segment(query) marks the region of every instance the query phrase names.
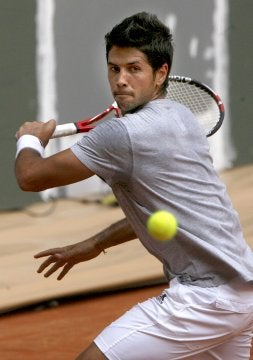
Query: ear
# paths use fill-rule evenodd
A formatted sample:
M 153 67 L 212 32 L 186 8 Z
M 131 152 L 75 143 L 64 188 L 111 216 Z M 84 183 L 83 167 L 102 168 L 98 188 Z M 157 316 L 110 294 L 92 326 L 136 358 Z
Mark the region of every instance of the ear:
M 169 69 L 168 65 L 169 64 L 165 63 L 156 71 L 156 82 L 159 87 L 163 84 L 167 76 Z

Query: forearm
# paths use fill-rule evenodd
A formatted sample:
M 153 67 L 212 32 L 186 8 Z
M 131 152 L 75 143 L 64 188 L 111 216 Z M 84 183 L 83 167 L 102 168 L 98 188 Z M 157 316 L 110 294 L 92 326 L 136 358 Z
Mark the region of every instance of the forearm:
M 39 191 L 44 190 L 49 187 L 47 183 L 46 174 L 44 166 L 45 161 L 44 158 L 44 150 L 55 128 L 56 124 L 54 120 L 50 120 L 48 123 L 34 122 L 26 122 L 20 127 L 16 134 L 17 144 L 17 148 L 15 166 L 15 173 L 18 184 L 23 191 Z
M 106 249 L 126 242 L 132 240 L 136 239 L 137 237 L 134 231 L 129 223 L 126 218 L 123 219 L 113 224 L 96 235 L 95 234 L 96 247 L 101 250 L 105 250 Z
M 17 157 L 15 165 L 15 173 L 17 181 L 21 189 L 25 191 L 31 191 L 35 192 L 44 190 L 50 188 L 68 185 L 85 179 L 93 175 L 92 171 L 84 166 L 77 158 L 69 148 L 47 158 L 42 158 L 35 150 L 27 148 L 23 150 Z
M 27 148 L 22 151 L 17 158 L 15 164 L 15 173 L 18 184 L 23 191 L 39 191 L 44 190 L 43 185 L 46 189 L 46 184 L 43 177 L 43 169 L 41 169 L 41 164 L 43 160 L 38 152 L 34 151 L 33 149 Z
M 17 158 L 15 164 L 15 174 L 19 187 L 24 191 L 37 192 L 45 190 L 51 188 L 68 184 L 68 172 L 64 171 L 64 167 L 58 166 L 54 159 L 56 157 L 52 156 L 47 158 L 42 158 L 39 153 L 38 153 L 32 149 L 29 148 L 22 150 L 22 151 Z

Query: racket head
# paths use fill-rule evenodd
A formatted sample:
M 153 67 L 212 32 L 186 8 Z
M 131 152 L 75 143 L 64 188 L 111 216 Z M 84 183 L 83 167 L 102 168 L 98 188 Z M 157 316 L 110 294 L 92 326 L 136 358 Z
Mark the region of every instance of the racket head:
M 173 75 L 169 77 L 169 83 L 167 91 L 167 99 L 173 100 L 182 104 L 189 108 L 196 117 L 203 129 L 207 137 L 209 137 L 216 133 L 221 126 L 223 122 L 225 114 L 225 110 L 224 105 L 221 99 L 218 94 L 213 91 L 210 87 L 200 82 L 189 77 Z

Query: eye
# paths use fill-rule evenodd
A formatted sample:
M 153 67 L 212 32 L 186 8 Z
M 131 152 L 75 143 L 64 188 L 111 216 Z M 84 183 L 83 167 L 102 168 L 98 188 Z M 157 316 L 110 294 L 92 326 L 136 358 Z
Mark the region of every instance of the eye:
M 131 72 L 134 73 L 141 71 L 140 67 L 135 65 L 133 66 L 131 66 L 130 69 Z
M 116 65 L 111 65 L 109 68 L 110 71 L 113 72 L 118 73 L 120 70 L 118 66 Z

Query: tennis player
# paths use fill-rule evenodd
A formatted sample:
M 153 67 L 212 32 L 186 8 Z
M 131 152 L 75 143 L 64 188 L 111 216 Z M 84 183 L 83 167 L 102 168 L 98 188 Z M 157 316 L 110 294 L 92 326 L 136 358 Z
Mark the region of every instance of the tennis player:
M 90 346 L 78 356 L 78 360 L 151 360 L 196 359 L 249 360 L 253 323 L 253 253 L 244 239 L 238 217 L 222 184 L 213 167 L 206 138 L 191 112 L 180 104 L 165 99 L 168 76 L 171 68 L 173 53 L 172 37 L 169 29 L 154 15 L 142 12 L 127 18 L 117 25 L 105 36 L 108 77 L 112 93 L 122 112 L 123 118 L 106 120 L 86 135 L 72 147 L 47 158 L 43 158 L 43 151 L 56 127 L 54 119 L 46 123 L 28 122 L 21 126 L 16 135 L 17 140 L 16 177 L 21 189 L 28 191 L 39 191 L 57 186 L 67 185 L 90 177 L 95 174 L 104 179 L 111 187 L 126 217 L 98 234 L 76 244 L 60 248 L 46 250 L 34 256 L 38 258 L 46 257 L 37 271 L 48 277 L 60 269 L 58 279 L 62 279 L 75 264 L 92 259 L 111 247 L 138 238 L 146 249 L 163 264 L 164 272 L 169 284 L 162 294 L 137 305 L 102 331 Z M 145 226 L 148 215 L 159 209 L 165 209 L 174 213 L 179 222 L 178 234 L 171 242 L 154 241 L 148 234 Z

